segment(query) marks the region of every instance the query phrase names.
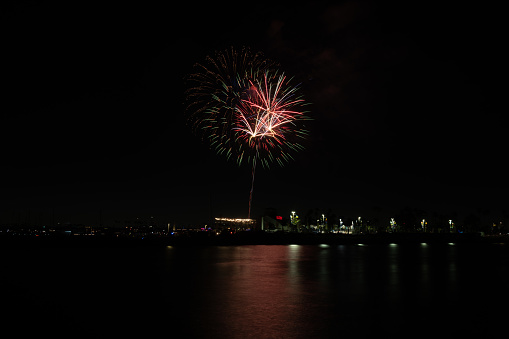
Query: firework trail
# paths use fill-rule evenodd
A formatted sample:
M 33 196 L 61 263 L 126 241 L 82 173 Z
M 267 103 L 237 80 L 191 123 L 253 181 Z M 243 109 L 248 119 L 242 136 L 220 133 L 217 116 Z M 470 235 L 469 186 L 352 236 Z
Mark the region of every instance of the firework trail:
M 215 58 L 207 57 L 205 64 L 196 64 L 196 72 L 188 79 L 190 86 L 187 92 L 187 109 L 193 126 L 218 154 L 225 155 L 227 159 L 234 158 L 239 165 L 245 162 L 252 164 L 252 183 L 250 193 L 248 219 L 250 215 L 255 173 L 257 162 L 261 163 L 263 167 L 269 168 L 271 163 L 276 163 L 282 166 L 292 159 L 291 153 L 304 149 L 300 142 L 308 134 L 304 127 L 304 122 L 309 119 L 301 109 L 306 104 L 299 92 L 299 87 L 291 85 L 292 79 L 288 79 L 284 73 L 278 71 L 275 63 L 266 59 L 260 54 L 253 54 L 245 48 L 239 52 L 231 49 L 223 52 L 216 53 Z

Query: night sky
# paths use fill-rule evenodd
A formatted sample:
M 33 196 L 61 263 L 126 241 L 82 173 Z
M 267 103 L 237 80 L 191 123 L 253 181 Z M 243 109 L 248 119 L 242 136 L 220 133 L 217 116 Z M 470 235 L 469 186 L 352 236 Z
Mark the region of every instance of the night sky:
M 384 3 L 365 1 L 291 3 L 286 6 L 243 1 L 227 6 L 214 3 L 187 2 L 159 7 L 149 3 L 71 1 L 40 4 L 22 1 L 1 10 L 2 81 L 1 104 L 0 223 L 28 222 L 35 223 L 64 222 L 94 224 L 152 216 L 159 220 L 185 224 L 206 222 L 209 216 L 247 217 L 251 170 L 215 154 L 186 124 L 184 109 L 185 76 L 194 71 L 192 66 L 217 50 L 247 46 L 276 61 L 300 82 L 313 119 L 305 150 L 295 156 L 296 161 L 282 168 L 256 169 L 252 216 L 261 215 L 270 206 L 286 217 L 293 210 L 303 216 L 310 208 L 353 217 L 359 215 L 389 217 L 406 206 L 439 213 L 452 213 L 459 218 L 472 212 L 499 217 L 507 207 L 507 126 L 502 119 L 507 111 L 502 51 L 507 39 L 502 36 L 502 10 L 474 3 L 458 6 L 420 2 Z

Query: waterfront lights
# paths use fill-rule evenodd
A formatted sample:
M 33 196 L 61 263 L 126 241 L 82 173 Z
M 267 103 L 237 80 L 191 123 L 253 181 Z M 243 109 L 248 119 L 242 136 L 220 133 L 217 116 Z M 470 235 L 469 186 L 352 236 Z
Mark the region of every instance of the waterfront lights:
M 249 219 L 231 218 L 217 218 L 216 216 L 215 220 L 218 221 L 222 221 L 242 223 L 250 223 L 255 222 L 255 219 Z

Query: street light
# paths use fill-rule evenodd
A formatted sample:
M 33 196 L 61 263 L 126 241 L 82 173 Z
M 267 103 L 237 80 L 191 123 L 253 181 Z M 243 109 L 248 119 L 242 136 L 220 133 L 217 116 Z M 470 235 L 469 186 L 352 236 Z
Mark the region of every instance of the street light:
M 390 223 L 391 228 L 394 233 L 395 226 L 396 228 L 396 223 L 394 218 L 391 218 Z

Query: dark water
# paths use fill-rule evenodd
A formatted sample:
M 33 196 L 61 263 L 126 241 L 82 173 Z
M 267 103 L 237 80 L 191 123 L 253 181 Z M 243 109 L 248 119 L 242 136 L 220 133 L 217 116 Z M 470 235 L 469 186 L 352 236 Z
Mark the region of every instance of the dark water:
M 259 338 L 400 337 L 429 337 L 433 335 L 484 335 L 497 333 L 509 320 L 509 244 L 461 244 L 449 245 L 401 244 L 397 245 L 282 246 L 183 247 L 167 248 L 75 248 L 1 250 L 1 278 L 3 329 L 16 329 L 21 334 L 49 333 L 72 337 L 119 336 L 127 335 L 148 337 L 164 335 L 170 337 L 239 338 Z

